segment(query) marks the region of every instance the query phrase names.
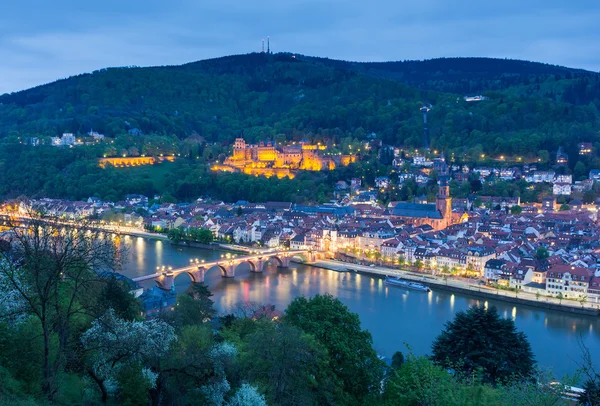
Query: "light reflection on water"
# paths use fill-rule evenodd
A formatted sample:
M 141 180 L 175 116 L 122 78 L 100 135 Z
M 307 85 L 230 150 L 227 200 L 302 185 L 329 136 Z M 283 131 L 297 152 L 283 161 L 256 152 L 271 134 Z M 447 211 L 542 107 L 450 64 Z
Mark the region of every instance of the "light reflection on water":
M 574 315 L 490 300 L 479 300 L 439 290 L 435 290 L 428 294 L 384 285 L 382 279 L 348 272 L 342 273 L 296 264 L 289 269 L 279 269 L 271 264 L 264 273 L 251 273 L 248 264 L 242 264 L 237 268 L 235 279 L 222 278 L 220 268 L 214 267 L 206 273 L 206 282 L 213 293 L 216 307 L 221 311 L 226 311 L 239 301 L 253 301 L 272 304 L 283 311 L 294 297 L 328 293 L 338 298 L 360 316 L 363 327 L 372 332 L 374 346 L 379 353 L 390 357 L 397 349 L 406 352 L 406 342 L 416 354 L 429 354 L 431 343 L 456 312 L 463 310 L 474 304 L 497 307 L 502 316 L 514 319 L 518 328 L 527 334 L 539 364 L 544 367 L 551 367 L 559 377 L 565 374 L 574 372 L 580 359 L 580 351 L 577 339 L 580 335 L 592 354 L 600 354 L 600 321 L 596 318 Z M 129 249 L 126 256 L 130 259 L 123 267 L 123 273 L 131 278 L 155 272 L 157 266 L 171 266 L 176 267 L 188 265 L 190 257 L 208 260 L 218 259 L 222 253 L 184 247 L 176 247 L 164 242 L 125 237 L 122 243 Z M 189 286 L 190 280 L 187 274 L 176 277 L 176 290 L 182 292 Z

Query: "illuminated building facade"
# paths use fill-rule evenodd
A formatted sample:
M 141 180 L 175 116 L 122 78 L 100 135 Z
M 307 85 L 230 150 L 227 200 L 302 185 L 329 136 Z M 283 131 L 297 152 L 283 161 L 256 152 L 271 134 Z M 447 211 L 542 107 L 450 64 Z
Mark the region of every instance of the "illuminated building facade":
M 233 146 L 233 153 L 221 164 L 216 164 L 211 168 L 216 171 L 241 172 L 251 175 L 268 177 L 273 176 L 294 178 L 293 171 L 302 170 L 314 171 L 333 170 L 337 165 L 346 166 L 357 161 L 354 155 L 342 155 L 326 156 L 322 153 L 327 147 L 301 142 L 297 145 L 277 146 L 272 142 L 261 142 L 257 144 L 247 144 L 243 138 L 237 138 Z
M 447 179 L 445 177 L 441 177 L 435 204 L 426 204 L 398 203 L 392 211 L 392 215 L 405 221 L 406 224 L 410 224 L 416 226 L 429 225 L 435 230 L 442 230 L 458 221 L 458 219 L 453 215 L 452 208 L 452 200 Z

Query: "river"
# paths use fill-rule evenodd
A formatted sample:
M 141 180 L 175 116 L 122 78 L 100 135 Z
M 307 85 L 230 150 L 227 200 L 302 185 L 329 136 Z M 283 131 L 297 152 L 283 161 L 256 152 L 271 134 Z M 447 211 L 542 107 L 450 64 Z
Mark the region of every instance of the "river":
M 341 273 L 293 263 L 289 269 L 279 269 L 271 267 L 263 273 L 251 273 L 248 267 L 242 265 L 237 269 L 235 278 L 222 278 L 219 269 L 213 268 L 207 273 L 205 281 L 214 295 L 213 299 L 218 310 L 224 312 L 236 303 L 242 301 L 252 301 L 274 305 L 282 312 L 295 297 L 329 293 L 339 299 L 359 316 L 363 327 L 372 333 L 374 347 L 378 353 L 390 357 L 397 350 L 407 353 L 407 344 L 417 356 L 430 353 L 431 343 L 457 311 L 465 310 L 470 306 L 484 301 L 435 289 L 429 294 L 385 286 L 382 279 L 353 273 Z M 600 361 L 600 318 L 576 315 L 490 300 L 486 304 L 495 306 L 504 317 L 515 319 L 516 327 L 527 335 L 539 365 L 546 369 L 551 369 L 557 378 L 576 372 L 581 357 L 581 351 L 578 338 L 589 348 L 598 368 Z M 167 242 L 124 236 L 122 242 L 127 248 L 122 273 L 131 278 L 156 272 L 156 266 L 178 267 L 188 264 L 191 257 L 208 260 L 219 258 L 223 252 L 173 246 Z M 177 277 L 175 281 L 176 290 L 182 292 L 190 285 L 189 277 L 185 274 Z

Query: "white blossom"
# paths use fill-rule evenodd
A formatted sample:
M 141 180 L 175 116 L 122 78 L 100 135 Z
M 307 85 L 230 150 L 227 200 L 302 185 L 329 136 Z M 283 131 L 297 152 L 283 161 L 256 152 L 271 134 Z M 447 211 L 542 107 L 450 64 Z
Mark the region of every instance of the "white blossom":
M 210 355 L 211 359 L 215 361 L 225 359 L 231 359 L 236 357 L 238 352 L 236 347 L 232 343 L 226 342 L 221 343 L 217 344 L 211 348 L 209 355 Z
M 26 319 L 27 311 L 27 303 L 21 292 L 24 292 L 24 285 L 22 284 L 20 275 L 18 271 L 13 271 L 4 259 L 0 263 L 0 319 L 13 323 L 20 323 Z
M 151 370 L 151 369 L 144 367 L 142 370 L 142 374 L 144 378 L 148 383 L 150 388 L 154 388 L 156 387 L 156 383 L 158 376 L 159 375 Z
M 201 387 L 201 391 L 206 397 L 208 404 L 214 406 L 221 406 L 224 404 L 224 400 L 225 396 L 230 389 L 230 384 L 224 376 L 222 379 L 210 385 L 205 385 Z
M 238 352 L 236 347 L 232 344 L 228 342 L 223 342 L 213 346 L 209 353 L 209 357 L 213 362 L 215 370 L 219 373 L 224 374 L 225 364 L 229 361 L 236 357 Z
M 160 320 L 128 321 L 118 318 L 111 308 L 104 315 L 94 321 L 91 327 L 82 335 L 81 340 L 84 348 L 93 352 L 92 356 L 94 373 L 101 379 L 108 379 L 116 374 L 123 365 L 142 361 L 145 357 L 166 355 L 170 345 L 176 338 L 173 327 Z M 152 377 L 148 374 L 149 382 Z
M 228 402 L 228 406 L 266 406 L 267 404 L 264 396 L 258 392 L 257 388 L 251 385 L 244 383 L 235 393 L 231 400 Z

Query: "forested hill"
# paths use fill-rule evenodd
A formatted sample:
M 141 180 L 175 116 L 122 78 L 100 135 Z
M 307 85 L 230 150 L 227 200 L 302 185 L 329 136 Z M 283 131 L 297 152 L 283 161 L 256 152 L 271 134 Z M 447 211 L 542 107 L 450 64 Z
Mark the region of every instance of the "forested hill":
M 28 136 L 54 136 L 66 132 L 84 134 L 92 128 L 109 136 L 115 136 L 139 129 L 144 134 L 174 134 L 182 139 L 196 133 L 211 141 L 230 142 L 242 132 L 251 141 L 268 138 L 317 138 L 334 142 L 342 137 L 351 136 L 361 139 L 373 131 L 387 144 L 421 147 L 422 143 L 422 118 L 419 109 L 423 104 L 432 105 L 429 117 L 432 146 L 441 149 L 474 153 L 529 154 L 540 149 L 555 151 L 559 145 L 572 149 L 577 141 L 599 141 L 600 119 L 600 78 L 594 73 L 528 62 L 479 58 L 440 59 L 421 62 L 353 63 L 288 54 L 259 54 L 255 53 L 207 60 L 178 66 L 143 68 L 112 68 L 78 76 L 8 95 L 0 96 L 0 137 L 7 139 Z M 489 96 L 485 102 L 469 103 L 462 100 L 462 96 L 475 93 Z
M 368 75 L 390 79 L 421 88 L 453 93 L 474 94 L 491 90 L 505 89 L 513 86 L 530 85 L 538 85 L 549 80 L 554 81 L 580 79 L 584 82 L 598 83 L 598 73 L 535 62 L 508 59 L 480 58 L 440 58 L 421 61 L 371 62 L 364 63 L 348 62 L 343 62 L 348 68 Z M 575 95 L 577 89 L 573 88 L 567 95 L 568 101 L 574 103 L 589 102 L 590 95 L 579 100 Z M 567 88 L 571 85 L 578 85 L 577 81 L 567 82 Z M 596 84 L 595 94 L 597 97 L 599 89 Z

